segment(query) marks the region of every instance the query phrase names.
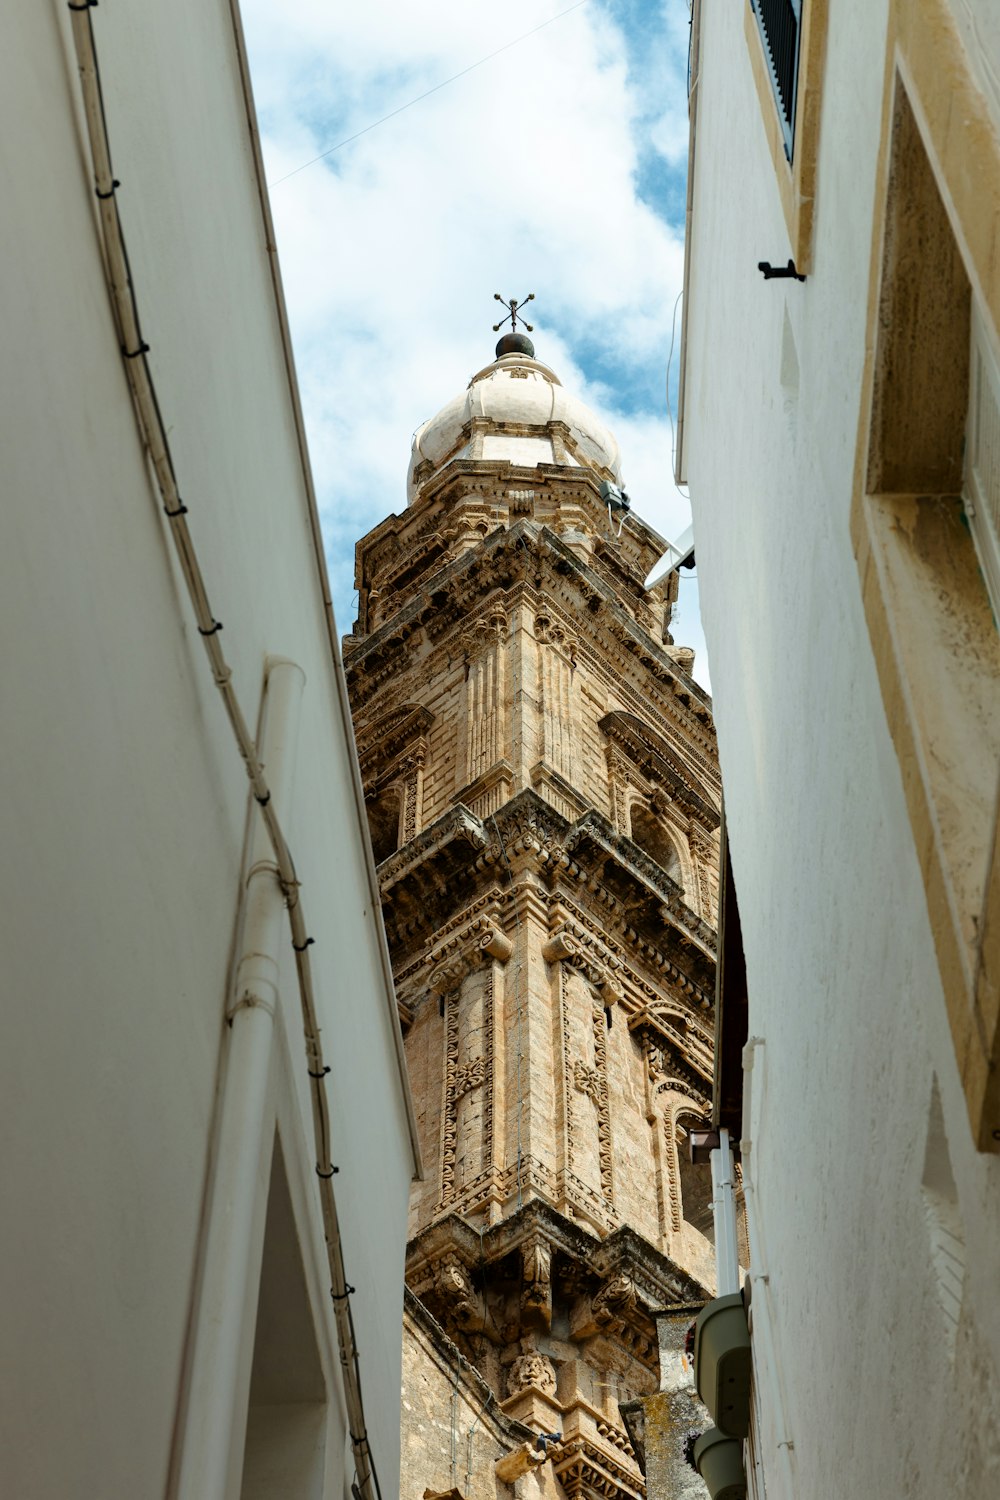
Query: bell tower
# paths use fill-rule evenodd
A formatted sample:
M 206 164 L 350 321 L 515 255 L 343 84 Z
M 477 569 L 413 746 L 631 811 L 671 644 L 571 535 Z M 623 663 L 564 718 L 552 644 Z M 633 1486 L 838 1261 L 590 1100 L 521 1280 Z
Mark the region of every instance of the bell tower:
M 412 1190 L 404 1351 L 403 1500 L 439 1495 L 494 1500 L 531 1470 L 540 1495 L 640 1497 L 644 1486 L 617 1405 L 657 1387 L 656 1309 L 703 1300 L 714 1275 L 709 1184 L 686 1166 L 685 1135 L 710 1112 L 720 783 L 710 701 L 690 676 L 693 654 L 674 645 L 669 629 L 677 576 L 657 596 L 644 593 L 643 580 L 663 550 L 662 540 L 622 504 L 621 456 L 611 432 L 545 367 L 516 323 L 485 367 L 414 436 L 406 510 L 383 521 L 357 545 L 358 620 L 344 646 L 349 686 L 426 1175 Z

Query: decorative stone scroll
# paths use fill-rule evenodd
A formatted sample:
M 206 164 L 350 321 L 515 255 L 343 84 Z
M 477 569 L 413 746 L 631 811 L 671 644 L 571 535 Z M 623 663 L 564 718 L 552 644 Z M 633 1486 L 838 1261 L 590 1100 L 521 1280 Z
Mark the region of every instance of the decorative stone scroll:
M 455 1078 L 455 1095 L 456 1101 L 471 1090 L 480 1086 L 485 1082 L 487 1066 L 486 1057 L 478 1056 L 469 1063 L 457 1070 Z
M 593 1009 L 593 1025 L 597 1080 L 598 1148 L 602 1192 L 609 1211 L 614 1209 L 614 1184 L 609 1095 L 607 1071 L 607 1034 L 603 1007 L 598 1000 Z
M 552 935 L 542 950 L 545 961 L 560 964 L 559 981 L 563 1087 L 564 1151 L 564 1178 L 568 1182 L 574 1178 L 573 1170 L 580 1146 L 572 1098 L 574 1091 L 589 1097 L 595 1105 L 597 1119 L 599 1176 L 601 1195 L 606 1210 L 610 1213 L 614 1206 L 614 1177 L 607 1061 L 607 1038 L 605 1005 L 619 999 L 621 992 L 607 967 L 595 961 L 592 952 L 580 938 L 563 928 Z M 577 969 L 587 982 L 591 1000 L 591 1024 L 594 1064 L 570 1055 L 571 1022 L 567 967 Z
M 589 1096 L 595 1103 L 599 1103 L 599 1076 L 597 1070 L 579 1059 L 573 1063 L 573 1080 L 577 1090 Z
M 490 958 L 505 964 L 513 954 L 513 944 L 503 931 L 486 917 L 481 916 L 474 918 L 462 929 L 437 946 L 425 961 L 431 966 L 429 986 L 432 993 L 445 994 L 458 987 L 465 976 Z
M 407 764 L 405 777 L 403 783 L 402 837 L 401 841 L 404 845 L 410 842 L 416 836 L 421 808 L 423 784 L 424 754 L 412 756 L 412 763 Z
M 628 763 L 614 745 L 610 744 L 606 750 L 610 812 L 610 821 L 619 834 L 628 836 L 630 832 L 628 812 L 628 794 L 629 784 Z
M 605 1003 L 613 1003 L 622 996 L 620 977 L 623 965 L 620 960 L 608 946 L 583 927 L 567 921 L 554 929 L 542 950 L 543 959 L 551 963 L 565 960 L 585 974 L 591 984 L 610 997 Z
M 460 1327 L 469 1328 L 482 1321 L 481 1299 L 474 1288 L 465 1265 L 456 1255 L 450 1254 L 440 1260 L 435 1269 L 433 1288 L 436 1296 L 447 1308 L 451 1316 Z
M 595 1320 L 599 1326 L 607 1328 L 613 1325 L 622 1325 L 629 1320 L 637 1302 L 637 1294 L 635 1284 L 629 1276 L 620 1274 L 611 1278 L 592 1299 L 592 1308 Z
M 717 927 L 718 913 L 718 882 L 717 878 L 718 854 L 715 838 L 693 823 L 691 831 L 691 852 L 694 868 L 699 906 L 699 916 L 713 927 Z

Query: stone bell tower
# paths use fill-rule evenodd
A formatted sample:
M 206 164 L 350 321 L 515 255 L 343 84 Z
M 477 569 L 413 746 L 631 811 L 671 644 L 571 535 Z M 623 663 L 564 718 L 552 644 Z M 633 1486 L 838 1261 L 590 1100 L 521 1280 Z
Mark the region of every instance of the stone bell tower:
M 514 332 L 500 339 L 496 357 L 414 437 L 406 510 L 383 521 L 357 545 L 358 619 L 344 651 L 426 1175 L 412 1190 L 404 1352 L 402 1500 L 444 1495 L 489 1500 L 516 1495 L 640 1497 L 644 1486 L 617 1405 L 656 1388 L 655 1309 L 703 1299 L 713 1274 L 709 1188 L 682 1150 L 688 1129 L 710 1111 L 720 784 L 710 701 L 690 676 L 692 653 L 674 647 L 669 627 L 675 575 L 665 597 L 645 594 L 642 582 L 664 545 L 636 516 L 610 517 L 601 482 L 622 483 L 614 437 Z

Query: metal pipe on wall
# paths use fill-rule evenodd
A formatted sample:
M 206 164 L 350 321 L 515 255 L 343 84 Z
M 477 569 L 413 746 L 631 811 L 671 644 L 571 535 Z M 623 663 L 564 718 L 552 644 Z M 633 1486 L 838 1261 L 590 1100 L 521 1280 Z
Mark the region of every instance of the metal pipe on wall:
M 720 1145 L 710 1153 L 713 1187 L 713 1213 L 715 1225 L 717 1280 L 717 1296 L 723 1296 L 738 1292 L 740 1288 L 734 1185 L 733 1159 L 730 1143 L 729 1131 L 724 1128 L 719 1131 Z
M 250 1301 L 254 1238 L 265 1136 L 275 1014 L 280 1001 L 279 976 L 286 912 L 280 873 L 263 817 L 254 806 L 244 888 L 241 950 L 227 1016 L 228 1030 L 221 1061 L 222 1083 L 213 1177 L 179 1470 L 178 1500 L 206 1500 L 228 1494 L 231 1454 L 238 1446 L 237 1423 L 245 1413 L 239 1400 L 244 1326 Z M 292 788 L 299 713 L 306 674 L 293 661 L 274 657 L 267 664 L 261 751 L 279 814 L 287 814 Z

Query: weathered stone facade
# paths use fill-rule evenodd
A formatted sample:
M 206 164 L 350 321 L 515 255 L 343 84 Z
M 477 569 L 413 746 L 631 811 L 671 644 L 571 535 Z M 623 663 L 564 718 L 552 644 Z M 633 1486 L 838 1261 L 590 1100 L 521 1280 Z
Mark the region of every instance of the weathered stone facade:
M 599 486 L 619 479 L 614 441 L 523 348 L 479 372 L 462 398 L 416 435 L 409 509 L 377 526 L 357 547 L 358 620 L 344 653 L 424 1160 L 425 1179 L 413 1187 L 406 1282 L 426 1318 L 406 1332 L 402 1500 L 430 1495 L 507 1496 L 522 1473 L 539 1495 L 638 1497 L 643 1481 L 617 1406 L 657 1386 L 656 1309 L 701 1299 L 714 1271 L 706 1217 L 707 1183 L 683 1165 L 685 1130 L 709 1111 L 720 788 L 710 701 L 688 675 L 692 658 L 669 637 L 671 600 L 645 594 L 642 581 L 662 550 L 661 539 L 632 517 L 617 537 Z M 437 1368 L 454 1371 L 454 1415 L 414 1416 L 413 1390 L 432 1391 L 429 1345 Z M 499 1415 L 559 1441 L 500 1455 Z M 490 1393 L 477 1418 L 470 1370 Z

